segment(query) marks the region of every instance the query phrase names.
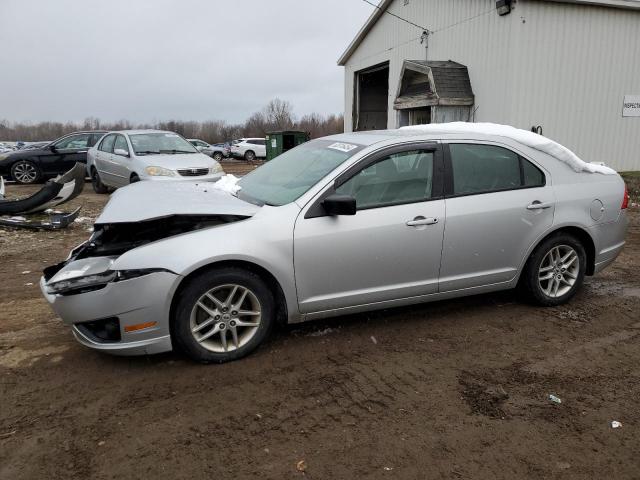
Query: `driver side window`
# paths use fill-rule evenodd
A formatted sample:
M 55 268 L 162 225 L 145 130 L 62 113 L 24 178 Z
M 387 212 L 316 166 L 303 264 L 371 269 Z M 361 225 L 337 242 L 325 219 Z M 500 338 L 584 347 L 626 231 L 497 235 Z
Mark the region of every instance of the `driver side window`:
M 433 169 L 434 152 L 422 150 L 411 150 L 386 156 L 379 161 L 363 169 L 346 182 L 336 189 L 336 193 L 352 196 L 356 199 L 356 206 L 358 210 L 399 204 L 415 203 L 427 200 L 432 197 Z
M 98 150 L 105 152 L 112 153 L 113 151 L 115 139 L 115 135 L 111 134 L 112 135 L 107 135 L 101 142 L 99 148 L 98 146 Z
M 123 135 L 117 135 L 116 138 L 113 149 L 115 150 L 118 149 L 125 150 L 129 155 L 129 150 L 126 139 Z

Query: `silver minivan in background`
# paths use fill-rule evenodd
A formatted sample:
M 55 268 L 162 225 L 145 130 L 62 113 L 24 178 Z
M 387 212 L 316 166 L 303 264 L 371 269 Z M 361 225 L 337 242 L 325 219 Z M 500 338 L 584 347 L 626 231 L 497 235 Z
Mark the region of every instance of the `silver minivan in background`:
M 199 362 L 221 362 L 240 358 L 259 346 L 276 322 L 290 323 L 519 287 L 534 304 L 548 307 L 570 301 L 587 276 L 598 273 L 615 259 L 625 245 L 627 195 L 623 179 L 610 168 L 584 163 L 568 150 L 533 133 L 520 130 L 455 124 L 435 127 L 341 134 L 309 141 L 275 158 L 224 190 L 193 184 L 141 182 L 116 192 L 96 222 L 93 237 L 73 250 L 66 261 L 46 269 L 40 285 L 44 296 L 82 344 L 98 350 L 120 354 L 149 354 L 177 348 Z

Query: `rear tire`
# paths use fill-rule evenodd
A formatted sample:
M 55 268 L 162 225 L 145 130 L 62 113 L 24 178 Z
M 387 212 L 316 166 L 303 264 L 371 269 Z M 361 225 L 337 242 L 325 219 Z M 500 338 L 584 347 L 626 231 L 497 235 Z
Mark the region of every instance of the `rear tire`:
M 244 159 L 247 161 L 254 161 L 256 157 L 254 152 L 250 150 L 247 150 L 244 155 Z
M 39 182 L 42 178 L 42 173 L 39 167 L 34 163 L 28 160 L 20 160 L 11 165 L 11 176 L 17 183 L 24 184 L 33 184 Z
M 91 179 L 93 188 L 96 194 L 104 194 L 108 193 L 108 187 L 103 184 L 97 171 L 95 168 L 91 168 Z
M 561 232 L 544 240 L 532 253 L 521 276 L 521 285 L 523 292 L 531 302 L 544 306 L 554 306 L 566 303 L 574 296 L 583 283 L 586 267 L 586 253 L 583 245 L 575 236 Z
M 220 152 L 215 152 L 213 156 L 213 159 L 219 162 L 223 159 L 223 154 Z
M 134 173 L 134 174 L 131 175 L 130 180 L 130 184 L 135 183 L 140 181 L 140 179 L 138 175 Z
M 202 363 L 221 363 L 238 359 L 247 355 L 257 348 L 269 334 L 275 321 L 275 303 L 272 293 L 259 276 L 252 272 L 237 268 L 222 268 L 205 272 L 190 280 L 180 294 L 171 325 L 172 340 L 175 346 L 193 360 Z

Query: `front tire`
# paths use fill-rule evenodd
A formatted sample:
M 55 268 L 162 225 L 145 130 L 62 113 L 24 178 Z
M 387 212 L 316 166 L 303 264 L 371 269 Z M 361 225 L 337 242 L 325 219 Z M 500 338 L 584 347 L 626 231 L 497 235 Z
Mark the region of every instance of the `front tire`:
M 213 159 L 219 162 L 222 161 L 223 157 L 223 154 L 220 152 L 215 152 L 213 156 Z
M 138 175 L 134 173 L 134 174 L 131 175 L 130 180 L 130 184 L 135 183 L 140 181 L 140 179 Z
M 251 162 L 249 161 L 254 161 L 256 157 L 254 152 L 250 150 L 249 150 L 245 152 L 244 157 L 245 160 Z
M 94 167 L 91 170 L 91 179 L 93 188 L 95 193 L 100 194 L 104 194 L 108 193 L 108 187 L 103 184 L 97 171 Z
M 39 181 L 42 177 L 42 173 L 39 167 L 31 161 L 25 160 L 19 160 L 11 166 L 11 176 L 17 183 L 24 184 L 33 184 Z
M 259 346 L 268 335 L 275 320 L 275 304 L 271 292 L 259 276 L 251 272 L 237 268 L 223 268 L 205 272 L 192 279 L 180 294 L 171 326 L 172 339 L 176 347 L 192 359 L 201 363 L 221 363 L 238 359 L 247 355 Z
M 523 271 L 522 286 L 525 294 L 532 302 L 544 306 L 554 306 L 566 303 L 574 296 L 583 283 L 586 267 L 586 253 L 583 245 L 575 236 L 565 233 L 560 233 L 550 237 L 542 242 L 531 255 Z

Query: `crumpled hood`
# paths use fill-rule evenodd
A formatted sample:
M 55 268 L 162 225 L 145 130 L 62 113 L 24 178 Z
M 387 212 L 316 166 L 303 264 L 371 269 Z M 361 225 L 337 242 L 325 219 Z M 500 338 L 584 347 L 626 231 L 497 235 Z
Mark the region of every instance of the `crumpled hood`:
M 175 215 L 212 215 L 253 216 L 261 207 L 243 201 L 224 191 L 214 188 L 212 183 L 202 183 L 173 181 L 169 182 L 159 181 L 141 181 L 119 189 L 113 193 L 102 213 L 96 220 L 96 224 L 106 224 L 143 221 Z
M 198 152 L 197 153 L 187 154 L 160 154 L 146 155 L 138 157 L 141 160 L 147 165 L 152 166 L 157 166 L 174 170 L 180 169 L 199 168 L 211 168 L 216 162 L 210 157 L 202 153 Z

